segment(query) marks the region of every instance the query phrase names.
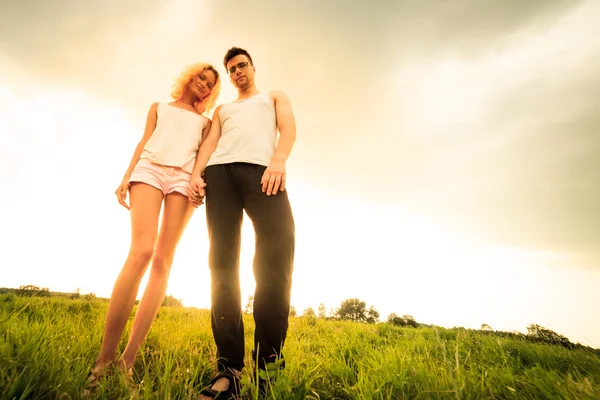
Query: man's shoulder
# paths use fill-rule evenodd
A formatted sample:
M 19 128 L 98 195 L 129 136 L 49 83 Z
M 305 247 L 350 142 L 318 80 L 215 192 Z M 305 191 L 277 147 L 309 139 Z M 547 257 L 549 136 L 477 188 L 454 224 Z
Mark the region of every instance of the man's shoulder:
M 290 101 L 288 96 L 284 91 L 280 90 L 273 90 L 269 91 L 269 97 L 275 107 L 278 103 L 283 104 L 289 103 Z
M 216 117 L 220 117 L 221 111 L 223 107 L 224 106 L 230 103 L 222 103 L 215 107 L 215 108 L 212 114 L 214 119 L 216 115 Z
M 287 98 L 287 94 L 282 90 L 270 90 L 268 93 L 271 98 L 276 99 L 284 97 Z

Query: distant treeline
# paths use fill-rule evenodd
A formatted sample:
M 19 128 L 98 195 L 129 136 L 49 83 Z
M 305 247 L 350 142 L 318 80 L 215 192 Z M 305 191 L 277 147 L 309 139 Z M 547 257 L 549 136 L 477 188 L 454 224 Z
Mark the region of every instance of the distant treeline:
M 11 293 L 20 296 L 52 297 L 59 297 L 73 299 L 91 299 L 108 303 L 111 299 L 102 297 L 97 297 L 95 293 L 91 293 L 81 294 L 79 289 L 72 293 L 66 292 L 57 292 L 51 291 L 47 288 L 40 287 L 33 285 L 24 285 L 17 288 L 0 288 L 0 294 L 4 294 Z M 163 301 L 162 306 L 177 307 L 183 307 L 182 301 L 168 294 Z M 137 299 L 135 304 L 140 303 Z
M 462 330 L 472 331 L 501 338 L 511 338 L 524 340 L 534 343 L 546 343 L 563 347 L 569 349 L 588 349 L 600 355 L 600 349 L 596 349 L 577 343 L 573 343 L 566 337 L 540 325 L 533 323 L 527 326 L 527 333 L 498 331 L 494 330 L 487 324 L 483 323 L 480 329 L 471 329 L 460 327 L 448 329 L 434 325 L 417 322 L 413 316 L 405 314 L 401 317 L 392 312 L 384 323 L 397 326 L 420 328 L 439 328 L 438 332 L 455 333 Z M 319 318 L 330 320 L 343 320 L 369 324 L 381 323 L 379 313 L 373 306 L 367 307 L 366 303 L 356 298 L 343 300 L 338 308 L 327 311 L 323 303 L 319 305 L 317 313 L 312 307 L 306 308 L 300 316 L 294 307 L 290 307 L 290 316 L 307 318 L 309 323 Z M 109 302 L 109 298 L 98 297 L 93 293 L 81 294 L 78 288 L 75 293 L 52 292 L 47 288 L 43 288 L 33 285 L 25 285 L 18 288 L 0 288 L 0 295 L 11 293 L 18 296 L 59 297 L 74 299 L 87 299 L 96 301 Z M 168 294 L 162 303 L 162 307 L 183 307 L 182 301 Z M 253 309 L 253 296 L 250 296 L 243 313 L 251 314 Z

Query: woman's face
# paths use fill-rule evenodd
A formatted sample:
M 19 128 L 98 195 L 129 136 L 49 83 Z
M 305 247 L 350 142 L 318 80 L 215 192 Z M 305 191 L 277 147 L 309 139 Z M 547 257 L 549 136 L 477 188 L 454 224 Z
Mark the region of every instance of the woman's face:
M 188 85 L 188 89 L 192 91 L 200 101 L 209 96 L 213 89 L 217 81 L 215 73 L 212 70 L 209 69 L 202 71 L 193 78 Z

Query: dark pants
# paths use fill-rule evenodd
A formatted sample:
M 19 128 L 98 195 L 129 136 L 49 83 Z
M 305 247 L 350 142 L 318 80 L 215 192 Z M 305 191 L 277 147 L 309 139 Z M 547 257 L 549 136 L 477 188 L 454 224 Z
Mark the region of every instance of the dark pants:
M 253 269 L 256 285 L 253 304 L 255 327 L 253 359 L 258 359 L 258 367 L 263 369 L 267 363 L 283 357 L 282 350 L 287 335 L 295 244 L 295 228 L 292 212 L 286 191 L 269 196 L 261 191 L 261 179 L 266 167 L 247 163 L 232 163 L 208 166 L 205 171 L 207 224 L 210 243 L 209 264 L 211 275 L 212 329 L 216 344 L 219 371 L 228 368 L 242 369 L 244 365 L 245 346 L 241 304 L 242 304 L 239 275 L 239 264 L 243 210 L 247 213 L 253 224 L 256 242 Z

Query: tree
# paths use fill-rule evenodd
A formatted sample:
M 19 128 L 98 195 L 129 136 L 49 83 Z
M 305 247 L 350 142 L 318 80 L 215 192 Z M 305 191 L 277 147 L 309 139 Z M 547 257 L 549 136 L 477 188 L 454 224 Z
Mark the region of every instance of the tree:
M 303 312 L 302 316 L 305 317 L 314 318 L 316 317 L 314 309 L 311 307 L 307 307 Z
M 369 317 L 367 313 L 366 304 L 365 302 L 360 300 L 357 298 L 352 298 L 343 301 L 340 306 L 335 312 L 335 317 L 342 320 L 347 320 L 357 322 L 367 322 Z
M 248 297 L 248 301 L 245 307 L 244 312 L 246 314 L 252 314 L 253 312 L 254 295 L 251 295 Z
M 290 306 L 289 316 L 291 317 L 295 317 L 297 316 L 297 312 L 294 306 Z
M 416 321 L 413 316 L 408 314 L 404 314 L 402 317 L 402 318 L 404 321 L 406 326 L 418 327 L 419 325 Z
M 537 324 L 530 324 L 527 328 L 528 331 L 527 336 L 541 341 L 562 346 L 568 348 L 574 348 L 575 346 L 569 339 L 551 330 Z
M 71 294 L 70 298 L 75 299 L 76 299 L 80 298 L 81 294 L 81 289 L 79 288 L 77 288 L 75 292 Z
M 370 324 L 374 324 L 378 322 L 379 322 L 379 317 L 380 315 L 378 311 L 372 306 L 370 306 L 367 312 L 367 320 L 366 322 Z
M 393 312 L 388 315 L 387 322 L 394 325 L 399 326 L 406 326 L 417 327 L 421 325 L 416 321 L 412 315 L 406 314 L 405 314 L 401 317 L 399 317 L 395 312 L 394 314 Z
M 323 303 L 320 303 L 318 307 L 318 318 L 326 318 L 327 314 L 325 306 Z
M 172 307 L 183 307 L 183 305 L 182 301 L 176 298 L 171 295 L 167 295 L 163 300 L 161 306 Z
M 26 296 L 32 296 L 36 294 L 41 289 L 37 286 L 33 285 L 21 285 L 17 290 L 17 295 Z
M 490 325 L 484 323 L 484 324 L 481 325 L 481 330 L 488 331 L 493 331 L 493 330 Z
M 33 285 L 23 285 L 18 288 L 18 289 L 23 291 L 30 292 L 36 292 L 41 290 L 41 288 L 37 286 Z
M 387 322 L 393 325 L 398 326 L 405 326 L 406 324 L 404 320 L 395 313 L 394 314 L 393 312 L 388 315 Z
M 49 288 L 41 288 L 37 286 L 33 285 L 21 285 L 17 290 L 16 294 L 22 296 L 37 296 L 46 297 L 50 296 L 50 293 Z

